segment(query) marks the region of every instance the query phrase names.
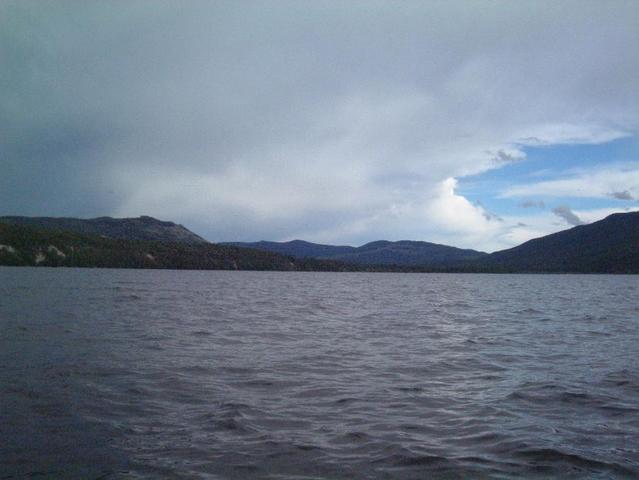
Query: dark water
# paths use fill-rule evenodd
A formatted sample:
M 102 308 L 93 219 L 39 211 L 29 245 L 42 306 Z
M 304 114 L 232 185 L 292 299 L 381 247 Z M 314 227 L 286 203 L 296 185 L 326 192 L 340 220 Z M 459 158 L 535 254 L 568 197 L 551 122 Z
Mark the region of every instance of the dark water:
M 435 478 L 639 478 L 639 276 L 361 274 L 149 271 L 0 268 L 0 478 L 270 478 L 274 479 Z

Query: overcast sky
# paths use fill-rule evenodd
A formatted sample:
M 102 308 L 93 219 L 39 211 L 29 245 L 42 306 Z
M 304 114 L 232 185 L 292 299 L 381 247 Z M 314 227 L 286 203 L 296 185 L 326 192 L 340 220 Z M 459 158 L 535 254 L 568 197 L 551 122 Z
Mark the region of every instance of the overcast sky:
M 131 1 L 4 1 L 0 2 L 0 215 L 97 216 L 151 216 L 181 223 L 212 241 L 302 239 L 326 243 L 358 245 L 376 239 L 425 240 L 490 251 L 512 246 L 530 238 L 639 207 L 639 1 L 415 1 Z

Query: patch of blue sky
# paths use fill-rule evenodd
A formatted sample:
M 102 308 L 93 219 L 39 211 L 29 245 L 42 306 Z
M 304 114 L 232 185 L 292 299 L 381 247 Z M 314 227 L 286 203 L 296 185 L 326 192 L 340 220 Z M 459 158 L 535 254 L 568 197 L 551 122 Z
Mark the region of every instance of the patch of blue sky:
M 582 144 L 524 147 L 525 159 L 507 164 L 501 167 L 480 174 L 459 178 L 457 192 L 472 202 L 480 204 L 489 211 L 498 215 L 524 215 L 539 212 L 540 207 L 522 208 L 521 204 L 527 201 L 543 201 L 547 209 L 559 205 L 569 205 L 574 209 L 589 209 L 613 207 L 622 209 L 628 206 L 628 201 L 606 198 L 544 196 L 503 198 L 499 195 L 510 187 L 566 178 L 570 178 L 579 172 L 639 161 L 639 137 L 632 136 L 601 144 Z

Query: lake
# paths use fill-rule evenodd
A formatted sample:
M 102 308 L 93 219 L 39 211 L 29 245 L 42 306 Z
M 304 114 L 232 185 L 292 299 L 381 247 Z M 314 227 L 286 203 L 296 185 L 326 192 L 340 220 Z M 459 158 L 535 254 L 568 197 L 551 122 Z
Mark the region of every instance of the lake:
M 0 478 L 350 479 L 355 478 L 639 478 L 639 276 L 253 272 L 22 268 L 0 267 Z

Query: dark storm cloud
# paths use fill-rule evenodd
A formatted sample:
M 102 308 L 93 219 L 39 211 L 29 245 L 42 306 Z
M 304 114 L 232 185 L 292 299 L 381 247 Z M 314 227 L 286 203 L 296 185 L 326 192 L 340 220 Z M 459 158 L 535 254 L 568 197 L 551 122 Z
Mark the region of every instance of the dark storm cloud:
M 635 2 L 564 2 L 557 4 L 472 2 L 296 2 L 175 1 L 47 2 L 6 0 L 0 3 L 0 204 L 3 214 L 56 215 L 152 215 L 196 226 L 209 240 L 283 238 L 304 234 L 312 239 L 360 243 L 377 235 L 425 239 L 440 231 L 456 241 L 498 234 L 481 210 L 446 188 L 452 178 L 496 168 L 524 157 L 520 146 L 533 137 L 542 145 L 570 141 L 599 142 L 635 131 L 638 65 L 632 47 L 638 40 Z

